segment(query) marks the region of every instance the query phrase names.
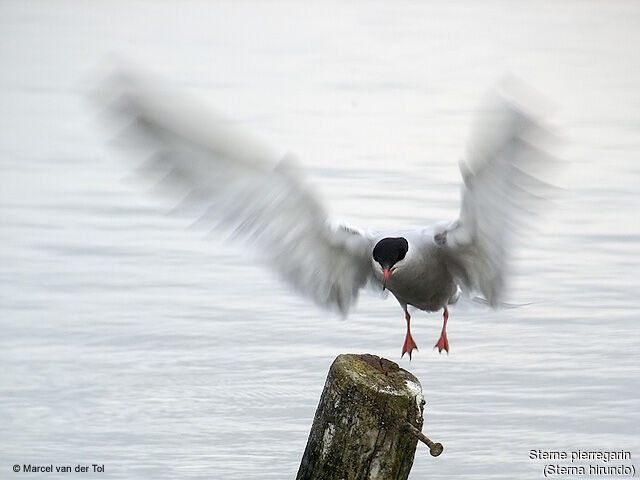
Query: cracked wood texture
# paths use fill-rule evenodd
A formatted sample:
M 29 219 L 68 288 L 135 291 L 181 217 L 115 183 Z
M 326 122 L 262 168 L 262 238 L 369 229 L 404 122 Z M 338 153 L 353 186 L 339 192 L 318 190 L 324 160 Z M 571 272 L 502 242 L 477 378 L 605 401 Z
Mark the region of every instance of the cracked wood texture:
M 406 480 L 412 466 L 418 438 L 407 430 L 406 423 L 422 430 L 424 401 L 420 383 L 416 377 L 393 362 L 374 355 L 365 354 L 361 355 L 345 354 L 337 357 L 330 368 L 297 476 L 297 480 Z

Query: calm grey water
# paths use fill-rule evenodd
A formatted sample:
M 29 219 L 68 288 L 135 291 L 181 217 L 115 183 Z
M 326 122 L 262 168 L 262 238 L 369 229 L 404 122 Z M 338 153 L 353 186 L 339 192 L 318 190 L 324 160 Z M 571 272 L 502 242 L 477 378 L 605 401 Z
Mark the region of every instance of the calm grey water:
M 0 12 L 0 478 L 20 478 L 10 470 L 13 464 L 105 464 L 103 474 L 72 474 L 73 478 L 152 478 L 281 479 L 295 476 L 328 367 L 338 353 L 371 352 L 397 361 L 421 379 L 427 401 L 425 433 L 445 444 L 445 454 L 434 460 L 420 446 L 410 478 L 541 479 L 544 462 L 529 460 L 529 450 L 627 449 L 640 467 L 639 349 L 640 186 L 640 5 L 636 2 L 529 2 L 388 3 L 136 2 L 30 2 L 2 0 Z M 471 113 L 484 91 L 506 71 L 517 73 L 558 107 L 554 119 L 566 138 L 561 151 L 567 165 L 554 180 L 565 189 L 517 255 L 518 268 L 507 300 L 531 305 L 495 312 L 470 304 L 453 309 L 449 330 L 452 351 L 448 357 L 430 349 L 441 329 L 440 314 L 415 314 L 414 337 L 421 348 L 412 362 L 400 358 L 405 322 L 396 301 L 365 297 L 345 323 L 299 299 L 222 234 L 204 238 L 188 221 L 163 214 L 170 207 L 128 179 L 132 165 L 107 146 L 109 135 L 84 97 L 111 53 L 122 54 L 163 74 L 174 86 L 199 94 L 278 146 L 296 151 L 332 212 L 356 224 L 378 228 L 410 227 L 457 216 L 459 175 L 457 169 Z

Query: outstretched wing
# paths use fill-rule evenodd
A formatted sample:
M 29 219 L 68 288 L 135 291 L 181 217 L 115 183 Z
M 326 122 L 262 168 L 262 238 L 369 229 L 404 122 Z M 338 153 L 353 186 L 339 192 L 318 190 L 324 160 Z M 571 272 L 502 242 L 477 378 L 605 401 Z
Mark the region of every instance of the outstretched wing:
M 460 215 L 457 220 L 436 232 L 435 240 L 450 271 L 467 289 L 481 291 L 491 306 L 496 307 L 500 302 L 504 287 L 506 271 L 510 255 L 510 248 L 516 237 L 523 229 L 551 187 L 540 179 L 554 161 L 548 151 L 554 139 L 552 133 L 542 125 L 541 120 L 514 100 L 522 95 L 514 97 L 514 90 L 505 89 L 492 92 L 477 116 L 473 125 L 465 156 L 459 164 L 463 180 Z
M 151 155 L 144 168 L 149 174 L 162 178 L 161 185 L 182 199 L 181 208 L 205 225 L 230 229 L 242 239 L 258 248 L 259 252 L 288 283 L 323 307 L 336 309 L 345 314 L 356 300 L 360 288 L 374 280 L 370 259 L 371 239 L 364 232 L 330 223 L 324 208 L 301 177 L 291 156 L 280 157 L 259 141 L 236 128 L 230 122 L 183 95 L 179 95 L 154 80 L 128 73 L 119 75 L 107 84 L 106 93 L 111 98 L 110 109 L 121 122 L 126 122 L 125 138 L 134 140 L 137 153 Z

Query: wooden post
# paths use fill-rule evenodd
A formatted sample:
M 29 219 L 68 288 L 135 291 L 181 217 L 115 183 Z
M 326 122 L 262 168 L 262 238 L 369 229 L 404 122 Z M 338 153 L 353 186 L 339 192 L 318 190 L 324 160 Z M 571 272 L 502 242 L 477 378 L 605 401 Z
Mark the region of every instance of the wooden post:
M 415 376 L 401 368 L 395 363 L 374 355 L 365 354 L 361 355 L 345 354 L 337 357 L 330 368 L 297 476 L 297 480 L 370 480 L 383 479 L 406 480 L 412 466 L 418 438 L 416 432 L 420 432 L 423 424 L 423 412 L 424 402 L 421 385 Z

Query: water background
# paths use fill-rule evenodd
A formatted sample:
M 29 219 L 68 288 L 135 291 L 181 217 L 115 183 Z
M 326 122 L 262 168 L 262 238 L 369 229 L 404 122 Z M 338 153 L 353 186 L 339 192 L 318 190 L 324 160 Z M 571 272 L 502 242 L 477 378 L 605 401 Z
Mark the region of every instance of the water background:
M 625 449 L 640 466 L 640 364 L 639 360 L 640 212 L 640 5 L 636 2 L 236 2 L 0 1 L 0 478 L 16 478 L 12 464 L 104 464 L 106 471 L 86 478 L 159 479 L 281 479 L 295 476 L 329 365 L 339 353 L 374 353 L 398 362 L 421 379 L 427 402 L 425 433 L 445 445 L 444 455 L 433 460 L 420 445 L 410 478 L 541 479 L 544 462 L 529 460 L 529 450 Z M 565 190 L 518 253 L 517 271 L 507 300 L 531 305 L 497 312 L 471 305 L 453 309 L 449 324 L 450 356 L 432 350 L 442 325 L 440 314 L 415 313 L 413 333 L 420 348 L 412 363 L 399 357 L 406 326 L 397 302 L 365 296 L 345 323 L 296 296 L 221 233 L 205 238 L 185 220 L 163 214 L 168 206 L 128 179 L 133 166 L 106 145 L 110 138 L 85 98 L 110 54 L 122 54 L 161 73 L 175 87 L 200 95 L 278 146 L 295 151 L 331 212 L 355 224 L 381 229 L 416 226 L 457 216 L 459 176 L 457 168 L 472 112 L 484 92 L 505 72 L 517 73 L 557 106 L 553 119 L 566 137 L 562 152 L 568 166 L 555 179 Z

